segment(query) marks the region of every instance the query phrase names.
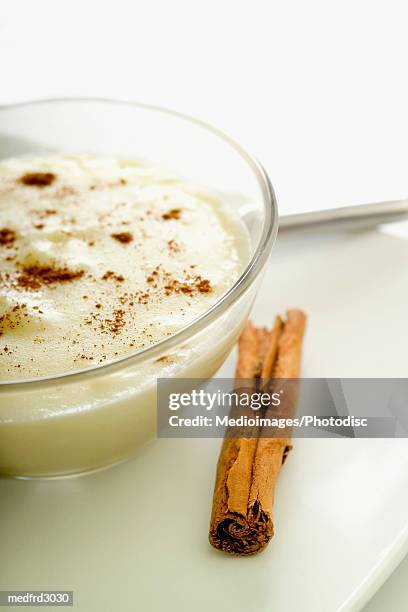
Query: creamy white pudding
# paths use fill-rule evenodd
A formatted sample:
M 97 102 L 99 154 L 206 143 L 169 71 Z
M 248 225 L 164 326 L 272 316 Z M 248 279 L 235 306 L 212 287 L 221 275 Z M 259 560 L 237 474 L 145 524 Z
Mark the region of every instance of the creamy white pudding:
M 159 377 L 208 378 L 223 364 L 237 338 L 258 287 L 258 276 L 247 290 L 198 331 L 187 333 L 182 339 L 138 356 L 137 352 L 173 335 L 209 309 L 231 288 L 249 261 L 250 240 L 244 223 L 228 204 L 185 181 L 142 164 L 86 156 L 57 156 L 10 159 L 0 162 L 0 441 L 0 474 L 23 476 L 54 476 L 87 471 L 122 460 L 154 434 L 156 418 L 156 382 Z M 118 365 L 103 367 L 119 359 Z M 136 353 L 130 360 L 119 360 Z
M 144 165 L 115 159 L 84 156 L 54 156 L 10 159 L 0 162 L 0 379 L 5 380 L 28 379 L 66 373 L 105 363 L 149 346 L 173 334 L 210 308 L 235 282 L 248 260 L 249 242 L 246 230 L 241 220 L 216 198 L 179 179 Z

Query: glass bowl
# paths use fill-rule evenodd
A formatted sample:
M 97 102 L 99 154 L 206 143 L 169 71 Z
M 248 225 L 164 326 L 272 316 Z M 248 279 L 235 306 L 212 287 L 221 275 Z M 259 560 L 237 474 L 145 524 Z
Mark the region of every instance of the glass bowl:
M 247 227 L 251 241 L 249 263 L 233 287 L 206 312 L 177 333 L 152 346 L 103 365 L 62 375 L 23 381 L 5 381 L 0 383 L 0 474 L 17 477 L 52 477 L 86 472 L 116 463 L 128 457 L 145 441 L 154 436 L 156 419 L 156 381 L 158 377 L 208 378 L 218 370 L 232 349 L 247 317 L 255 296 L 277 232 L 277 208 L 272 186 L 263 168 L 236 143 L 218 130 L 200 121 L 166 109 L 140 104 L 107 100 L 70 99 L 41 101 L 14 105 L 0 108 L 0 158 L 24 155 L 56 153 L 88 153 L 140 159 L 169 169 L 179 176 L 215 192 L 240 215 Z

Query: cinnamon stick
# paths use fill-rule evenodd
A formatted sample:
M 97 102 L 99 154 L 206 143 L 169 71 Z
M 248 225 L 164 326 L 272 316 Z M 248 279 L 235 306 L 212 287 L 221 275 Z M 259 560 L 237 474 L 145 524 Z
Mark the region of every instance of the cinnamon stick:
M 258 436 L 238 438 L 225 437 L 218 462 L 209 535 L 210 544 L 220 550 L 237 555 L 251 555 L 264 549 L 273 536 L 274 530 L 272 516 L 275 486 L 282 465 L 291 449 L 291 442 L 289 438 L 265 438 L 258 431 Z M 255 327 L 250 321 L 246 324 L 238 343 L 239 354 L 236 372 L 236 379 L 250 379 L 255 384 L 256 379 L 279 378 L 298 378 L 300 369 L 301 347 L 305 328 L 306 316 L 300 309 L 287 310 L 286 322 L 276 317 L 274 327 L 270 330 Z

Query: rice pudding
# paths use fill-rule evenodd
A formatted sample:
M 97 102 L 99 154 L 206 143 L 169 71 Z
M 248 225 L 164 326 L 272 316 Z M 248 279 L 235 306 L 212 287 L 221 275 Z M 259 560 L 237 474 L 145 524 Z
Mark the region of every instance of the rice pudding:
M 178 179 L 141 164 L 94 157 L 55 156 L 6 160 L 0 163 L 0 378 L 4 380 L 27 379 L 65 373 L 105 363 L 152 345 L 176 332 L 210 308 L 235 282 L 248 259 L 248 236 L 242 223 L 218 200 Z

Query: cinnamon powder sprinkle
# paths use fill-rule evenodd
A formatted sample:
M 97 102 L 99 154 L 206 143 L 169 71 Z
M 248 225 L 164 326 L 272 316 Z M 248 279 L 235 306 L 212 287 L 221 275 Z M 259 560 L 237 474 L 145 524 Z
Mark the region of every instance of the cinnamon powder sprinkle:
M 121 243 L 125 244 L 130 242 L 134 239 L 132 233 L 128 232 L 120 232 L 118 233 L 112 233 L 111 236 L 113 238 Z
M 174 208 L 172 209 L 166 213 L 163 214 L 162 217 L 165 220 L 176 220 L 180 219 L 181 215 L 181 210 L 177 208 Z
M 199 275 L 185 282 L 181 282 L 175 279 L 171 280 L 164 286 L 165 294 L 168 296 L 172 294 L 179 294 L 181 293 L 189 295 L 193 295 L 196 293 L 209 293 L 213 291 L 210 281 L 208 279 L 204 279 Z
M 125 312 L 123 309 L 115 309 L 112 314 L 113 316 L 111 319 L 107 318 L 101 321 L 100 327 L 100 331 L 105 332 L 105 333 L 109 332 L 113 334 L 119 334 L 122 330 L 125 324 L 125 318 L 124 320 Z
M 169 251 L 173 253 L 176 253 L 180 251 L 180 247 L 178 243 L 173 239 L 167 241 L 167 246 Z
M 68 282 L 79 279 L 83 276 L 84 272 L 83 270 L 72 271 L 67 266 L 61 267 L 42 266 L 34 265 L 34 266 L 23 267 L 23 271 L 17 278 L 17 282 L 20 287 L 33 290 L 39 289 L 41 286 Z
M 138 292 L 137 297 L 139 303 L 147 303 L 151 297 L 157 293 L 156 291 L 163 291 L 164 295 L 168 296 L 180 294 L 184 294 L 190 296 L 196 295 L 199 293 L 204 294 L 213 292 L 213 288 L 209 279 L 205 279 L 200 275 L 195 275 L 186 273 L 186 276 L 181 280 L 175 278 L 168 272 L 161 269 L 161 266 L 158 266 L 146 276 L 146 280 L 149 285 L 146 292 Z
M 117 282 L 122 282 L 125 280 L 123 276 L 124 275 L 114 273 L 113 271 L 109 270 L 104 273 L 104 275 L 100 278 L 103 280 L 107 280 L 111 279 L 116 281 Z
M 7 312 L 0 316 L 0 336 L 3 335 L 5 328 L 16 329 L 23 323 L 24 319 L 28 318 L 27 306 L 23 303 L 24 304 L 17 304 L 11 308 L 11 310 Z M 8 352 L 8 349 L 5 349 L 5 352 Z
M 22 176 L 19 180 L 20 183 L 27 186 L 33 186 L 39 188 L 43 188 L 52 184 L 56 180 L 56 175 L 52 173 L 48 172 L 43 173 L 41 172 L 35 172 L 31 173 L 27 173 Z
M 7 228 L 2 228 L 4 229 L 0 229 L 0 245 L 4 246 L 5 245 L 9 245 L 13 244 L 16 238 L 16 233 L 14 230 Z

